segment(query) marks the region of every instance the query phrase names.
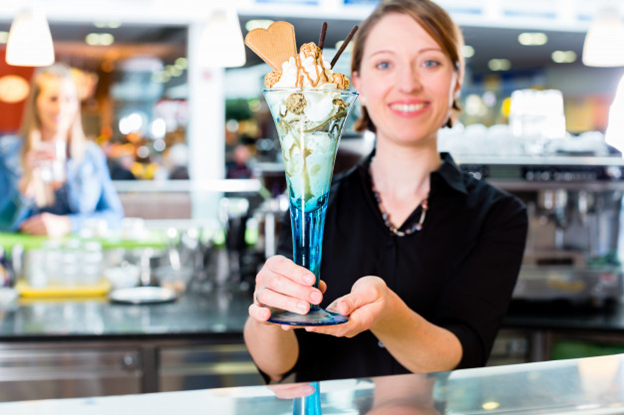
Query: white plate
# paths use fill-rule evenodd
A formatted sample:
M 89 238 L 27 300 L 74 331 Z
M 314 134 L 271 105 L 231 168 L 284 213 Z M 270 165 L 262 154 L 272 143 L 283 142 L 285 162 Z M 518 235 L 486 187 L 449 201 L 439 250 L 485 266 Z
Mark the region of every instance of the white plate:
M 135 304 L 152 304 L 169 302 L 171 301 L 175 301 L 177 297 L 176 292 L 168 288 L 158 287 L 133 287 L 131 288 L 126 288 L 113 290 L 109 295 L 110 300 L 115 302 Z

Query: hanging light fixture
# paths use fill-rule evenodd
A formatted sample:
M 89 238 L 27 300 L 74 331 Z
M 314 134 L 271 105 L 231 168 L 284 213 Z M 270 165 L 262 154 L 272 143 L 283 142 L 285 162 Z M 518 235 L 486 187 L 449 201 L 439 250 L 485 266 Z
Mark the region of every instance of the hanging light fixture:
M 622 77 L 617 88 L 616 93 L 609 112 L 608 124 L 605 135 L 605 139 L 606 143 L 612 146 L 624 154 L 624 119 L 622 115 L 624 112 L 624 77 Z
M 591 24 L 587 33 L 584 44 L 582 62 L 588 66 L 605 67 L 624 66 L 624 24 L 622 21 L 618 10 L 614 8 L 608 8 L 598 12 Z
M 216 9 L 207 23 L 199 43 L 200 53 L 200 64 L 204 67 L 237 67 L 242 66 L 246 63 L 245 49 L 238 16 L 234 8 Z
M 46 18 L 40 7 L 33 6 L 24 9 L 17 14 L 12 23 L 8 39 L 6 51 L 6 61 L 9 65 L 16 66 L 48 66 L 55 62 L 54 48 L 49 26 Z

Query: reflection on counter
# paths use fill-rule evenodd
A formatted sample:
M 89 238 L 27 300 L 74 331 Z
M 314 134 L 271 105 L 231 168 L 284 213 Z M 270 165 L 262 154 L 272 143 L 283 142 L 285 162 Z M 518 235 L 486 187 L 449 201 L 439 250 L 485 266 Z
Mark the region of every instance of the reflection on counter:
M 623 355 L 612 356 L 522 365 L 464 370 L 423 375 L 408 375 L 327 381 L 317 383 L 204 390 L 166 394 L 136 395 L 132 396 L 49 401 L 45 403 L 46 411 L 71 415 L 90 413 L 128 413 L 145 412 L 153 415 L 170 414 L 173 409 L 187 413 L 209 412 L 223 415 L 246 414 L 366 414 L 370 415 L 415 414 L 572 414 L 622 414 L 624 395 Z M 31 415 L 40 414 L 41 402 L 0 403 L 0 411 Z M 311 404 L 299 411 L 303 402 Z

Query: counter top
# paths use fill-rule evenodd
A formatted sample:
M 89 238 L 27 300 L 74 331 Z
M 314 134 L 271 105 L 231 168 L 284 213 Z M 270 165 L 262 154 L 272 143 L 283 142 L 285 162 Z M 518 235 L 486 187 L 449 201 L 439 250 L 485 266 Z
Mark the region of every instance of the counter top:
M 242 333 L 248 313 L 248 307 L 252 300 L 250 294 L 245 292 L 214 291 L 207 293 L 187 293 L 172 303 L 149 305 L 131 305 L 111 303 L 106 297 L 98 298 L 67 300 L 58 299 L 38 300 L 19 299 L 5 308 L 0 308 L 0 341 L 25 341 L 41 339 L 53 340 L 58 339 L 66 340 L 110 337 L 117 338 L 143 337 L 168 338 L 190 337 L 223 333 Z
M 241 334 L 248 314 L 248 306 L 253 300 L 248 292 L 212 291 L 205 293 L 187 293 L 172 303 L 153 305 L 129 305 L 112 303 L 105 297 L 73 300 L 67 299 L 32 300 L 21 298 L 4 308 L 0 307 L 0 341 L 27 341 L 41 339 L 60 339 L 67 340 L 111 337 L 116 338 L 142 337 L 177 338 L 219 334 L 220 333 Z M 544 312 L 517 313 L 512 311 L 503 321 L 503 328 L 515 328 L 545 330 L 585 330 L 599 332 L 624 332 L 624 307 L 618 306 L 607 312 L 559 312 L 550 309 Z
M 534 309 L 530 311 L 515 311 L 513 302 L 511 308 L 503 321 L 503 328 L 517 328 L 551 330 L 583 330 L 599 332 L 624 332 L 624 306 L 620 304 L 615 304 L 608 308 L 602 309 L 579 308 L 575 309 L 571 306 L 554 304 L 550 305 L 542 304 L 533 304 Z M 532 306 L 524 304 L 522 308 L 526 309 Z
M 173 413 L 196 414 L 327 414 L 487 414 L 621 414 L 624 410 L 624 354 L 599 357 L 565 360 L 443 372 L 429 375 L 407 375 L 319 382 L 321 383 L 262 386 L 95 398 L 17 402 L 0 404 L 0 412 L 4 415 L 24 415 L 55 414 L 72 415 L 129 414 L 146 413 L 152 415 L 169 415 Z

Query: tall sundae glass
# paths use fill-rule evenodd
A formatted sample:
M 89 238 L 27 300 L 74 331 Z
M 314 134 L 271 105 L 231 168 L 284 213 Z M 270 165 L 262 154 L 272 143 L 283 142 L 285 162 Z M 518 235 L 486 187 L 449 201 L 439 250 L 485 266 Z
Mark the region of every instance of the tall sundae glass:
M 322 88 L 300 87 L 276 87 L 264 89 L 263 93 L 271 111 L 277 130 L 281 146 L 286 176 L 291 218 L 294 262 L 310 270 L 316 277 L 315 287 L 319 288 L 323 236 L 326 211 L 328 204 L 330 186 L 337 149 L 345 122 L 358 96 L 357 92 L 344 89 L 333 88 L 331 83 Z M 273 310 L 269 321 L 274 323 L 301 326 L 344 324 L 349 318 L 339 314 L 324 310 L 317 305 L 312 305 L 306 316 L 281 310 Z

